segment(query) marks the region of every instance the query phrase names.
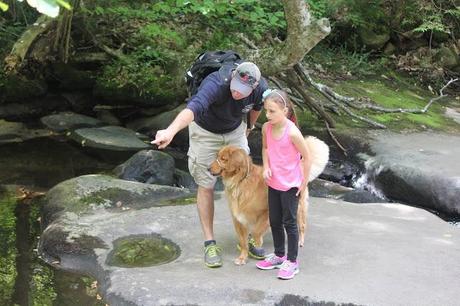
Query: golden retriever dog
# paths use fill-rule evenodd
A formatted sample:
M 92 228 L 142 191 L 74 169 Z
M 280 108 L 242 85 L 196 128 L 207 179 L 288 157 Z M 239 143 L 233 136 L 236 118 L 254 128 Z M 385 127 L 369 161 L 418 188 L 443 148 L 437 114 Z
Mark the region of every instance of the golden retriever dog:
M 257 247 L 261 247 L 263 243 L 263 237 L 269 226 L 268 203 L 268 188 L 263 177 L 263 167 L 253 164 L 251 157 L 242 149 L 235 146 L 225 146 L 219 151 L 216 159 L 210 166 L 210 170 L 211 174 L 222 177 L 223 182 L 240 248 L 240 255 L 233 262 L 238 265 L 245 265 L 248 255 L 248 239 L 250 233 Z M 316 178 L 324 170 L 329 158 L 329 147 L 322 141 L 312 136 L 307 136 L 305 140 L 309 150 L 311 163 L 309 182 Z M 303 246 L 305 237 L 306 219 L 308 204 L 308 190 L 300 197 L 299 202 L 297 218 L 299 230 L 299 246 Z

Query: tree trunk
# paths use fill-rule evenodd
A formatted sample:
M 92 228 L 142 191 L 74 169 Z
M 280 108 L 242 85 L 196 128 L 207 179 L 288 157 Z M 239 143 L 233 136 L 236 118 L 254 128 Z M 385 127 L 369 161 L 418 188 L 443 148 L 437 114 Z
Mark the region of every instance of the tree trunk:
M 324 18 L 319 20 L 312 19 L 307 6 L 304 0 L 283 0 L 283 4 L 287 26 L 287 37 L 285 41 L 278 44 L 271 48 L 259 50 L 248 56 L 248 60 L 252 61 L 257 63 L 261 70 L 263 75 L 267 76 L 276 75 L 291 68 L 296 64 L 300 62 L 308 52 L 330 33 L 331 29 L 328 20 Z

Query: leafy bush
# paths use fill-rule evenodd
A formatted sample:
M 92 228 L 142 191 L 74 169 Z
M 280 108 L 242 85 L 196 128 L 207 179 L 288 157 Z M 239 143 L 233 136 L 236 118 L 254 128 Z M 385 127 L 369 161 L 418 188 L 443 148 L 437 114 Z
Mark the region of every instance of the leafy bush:
M 390 32 L 397 34 L 413 32 L 439 32 L 448 34 L 452 37 L 458 37 L 460 18 L 460 7 L 456 6 L 455 2 L 451 0 L 410 0 L 402 1 L 380 0 L 367 1 L 363 0 L 307 0 L 311 9 L 316 16 L 329 18 L 332 24 L 333 30 L 328 40 L 333 44 L 338 45 L 347 42 L 349 47 L 353 46 L 355 50 L 359 49 L 359 44 L 355 43 L 356 38 L 354 34 L 360 29 L 366 29 L 377 33 Z
M 374 57 L 370 52 L 366 52 L 362 50 L 358 51 L 351 51 L 344 46 L 331 46 L 326 43 L 320 43 L 309 53 L 306 56 L 304 60 L 311 68 L 315 68 L 315 66 L 320 65 L 322 69 L 326 70 L 328 74 L 335 74 L 338 76 L 351 76 L 363 78 L 369 75 L 374 75 L 386 69 L 389 61 L 387 57 Z
M 135 88 L 145 94 L 149 94 L 161 88 L 159 84 L 165 85 L 168 81 L 172 81 L 173 76 L 178 75 L 178 71 L 172 71 L 173 67 L 184 70 L 197 54 L 205 50 L 218 49 L 232 49 L 245 48 L 237 34 L 243 33 L 257 44 L 263 45 L 267 43 L 266 35 L 285 37 L 286 24 L 281 3 L 255 0 L 237 0 L 230 2 L 205 0 L 201 1 L 170 0 L 164 1 L 110 1 L 100 0 L 89 3 L 81 10 L 86 18 L 89 31 L 97 36 L 99 41 L 115 50 L 123 46 L 124 57 L 116 60 L 105 69 L 99 80 L 112 86 Z

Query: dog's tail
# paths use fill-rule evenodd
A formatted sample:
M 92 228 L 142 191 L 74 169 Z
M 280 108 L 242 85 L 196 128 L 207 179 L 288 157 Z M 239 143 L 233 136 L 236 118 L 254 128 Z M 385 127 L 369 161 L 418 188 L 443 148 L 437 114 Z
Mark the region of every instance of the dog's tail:
M 328 162 L 329 158 L 329 148 L 327 144 L 317 138 L 313 136 L 308 136 L 304 138 L 309 149 L 310 157 L 312 161 L 310 169 L 309 183 L 321 174 L 325 168 Z

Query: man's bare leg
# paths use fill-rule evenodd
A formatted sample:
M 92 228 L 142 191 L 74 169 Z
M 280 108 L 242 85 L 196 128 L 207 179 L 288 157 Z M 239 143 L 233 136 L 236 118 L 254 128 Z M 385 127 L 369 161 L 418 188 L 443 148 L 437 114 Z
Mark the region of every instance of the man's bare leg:
M 201 224 L 205 240 L 214 240 L 213 226 L 214 208 L 214 190 L 198 186 L 197 195 L 197 206 Z
M 205 240 L 205 263 L 207 267 L 216 268 L 222 266 L 222 259 L 220 254 L 221 250 L 216 244 L 214 238 L 213 228 L 214 206 L 214 190 L 205 188 L 199 186 L 197 192 L 197 203 L 198 211 L 203 232 Z M 210 240 L 214 240 L 214 242 L 208 241 Z

